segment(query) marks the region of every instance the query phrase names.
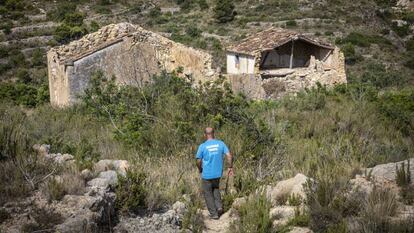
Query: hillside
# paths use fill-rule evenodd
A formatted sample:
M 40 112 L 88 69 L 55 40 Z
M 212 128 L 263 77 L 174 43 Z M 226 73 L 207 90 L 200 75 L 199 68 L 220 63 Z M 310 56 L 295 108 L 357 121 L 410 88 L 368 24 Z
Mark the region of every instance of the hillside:
M 409 0 L 360 0 L 350 1 L 328 0 L 222 0 L 185 0 L 163 1 L 96 0 L 54 1 L 0 0 L 0 175 L 0 232 L 284 232 L 362 232 L 414 232 L 414 85 L 414 19 L 413 2 Z M 213 57 L 215 70 L 225 71 L 225 49 L 252 34 L 273 26 L 290 29 L 327 41 L 341 48 L 346 58 L 347 83 L 328 88 L 322 85 L 277 99 L 267 100 L 252 100 L 234 92 L 222 77 L 194 88 L 194 80 L 185 78 L 182 69 L 160 73 L 147 86 L 116 86 L 115 79 L 100 71 L 90 77 L 90 86 L 77 104 L 67 108 L 55 108 L 50 105 L 46 53 L 51 47 L 66 44 L 109 24 L 128 22 L 160 34 L 176 42 L 209 52 Z M 204 201 L 200 178 L 194 159 L 199 144 L 204 141 L 203 131 L 208 125 L 215 128 L 217 137 L 227 144 L 234 156 L 234 176 L 224 175 L 220 185 L 225 213 L 217 220 L 210 219 Z

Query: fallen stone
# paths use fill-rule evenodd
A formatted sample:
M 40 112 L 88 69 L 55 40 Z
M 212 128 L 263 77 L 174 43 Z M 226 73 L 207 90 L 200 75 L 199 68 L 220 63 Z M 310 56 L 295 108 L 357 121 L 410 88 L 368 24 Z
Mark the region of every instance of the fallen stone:
M 287 219 L 288 220 L 294 217 L 295 215 L 295 207 L 289 206 L 278 206 L 271 209 L 270 210 L 269 215 L 271 219 L 283 220 Z
M 394 163 L 381 164 L 373 167 L 374 168 L 367 168 L 366 173 L 368 175 L 375 179 L 380 179 L 378 180 L 384 179 L 386 180 L 395 182 L 396 178 L 396 166 L 398 165 L 399 169 L 401 167 L 404 162 L 406 169 L 407 167 L 407 160 L 404 161 L 402 161 Z M 411 177 L 414 177 L 414 158 L 410 158 L 410 171 Z M 414 179 L 412 179 L 411 182 L 412 184 L 414 181 Z
M 35 150 L 38 154 L 42 156 L 47 156 L 45 155 L 49 154 L 50 149 L 50 145 L 45 144 L 39 145 L 40 144 L 37 144 L 33 145 L 33 150 Z
M 102 178 L 95 178 L 93 179 L 88 182 L 87 181 L 87 185 L 93 187 L 91 188 L 108 189 L 110 186 L 110 181 L 108 179 Z
M 278 200 L 282 198 L 283 197 L 288 197 L 292 195 L 296 195 L 303 199 L 304 201 L 306 198 L 306 194 L 303 187 L 306 183 L 308 179 L 309 178 L 304 175 L 299 173 L 294 177 L 286 180 L 280 181 L 275 187 L 267 186 L 265 188 L 266 197 L 270 199 L 272 203 L 273 206 L 277 204 Z
M 117 186 L 118 180 L 117 173 L 114 171 L 103 171 L 105 172 L 100 172 L 98 178 L 100 178 L 108 180 L 109 186 L 110 184 L 113 188 L 116 184 Z
M 129 165 L 128 161 L 124 160 L 100 160 L 95 164 L 93 169 L 94 169 L 95 172 L 101 172 L 109 170 L 114 170 L 120 174 L 124 176 L 126 176 L 126 171 L 128 170 L 129 166 Z

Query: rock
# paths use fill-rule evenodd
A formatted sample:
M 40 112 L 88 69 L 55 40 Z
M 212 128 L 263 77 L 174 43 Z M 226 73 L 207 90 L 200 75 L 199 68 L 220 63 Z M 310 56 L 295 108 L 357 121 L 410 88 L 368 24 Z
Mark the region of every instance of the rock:
M 304 175 L 299 173 L 295 177 L 285 180 L 281 181 L 274 187 L 267 186 L 265 189 L 266 196 L 270 199 L 273 205 L 277 204 L 278 200 L 284 197 L 288 197 L 292 195 L 297 195 L 303 199 L 303 200 L 306 199 L 306 194 L 305 194 L 303 185 L 307 182 L 308 178 Z
M 232 204 L 232 208 L 236 209 L 236 210 L 240 209 L 241 206 L 246 203 L 247 199 L 245 197 L 242 197 L 238 198 L 234 199 L 234 200 Z
M 292 227 L 294 228 L 287 233 L 313 233 L 313 231 L 311 229 L 302 227 Z
M 399 169 L 401 167 L 404 162 L 406 168 L 407 166 L 407 160 L 403 161 L 402 161 L 394 163 L 381 164 L 374 167 L 373 168 L 369 168 L 366 170 L 366 174 L 377 180 L 386 180 L 395 182 L 396 176 L 396 166 L 398 165 Z M 414 177 L 414 158 L 410 158 L 410 171 L 411 177 Z M 414 181 L 414 179 L 412 179 L 411 182 L 412 184 Z
M 56 157 L 55 158 L 55 162 L 59 163 L 60 164 L 61 164 L 74 159 L 74 156 L 69 154 L 63 154 L 63 155 Z
M 108 183 L 112 186 L 113 186 L 117 185 L 118 181 L 117 173 L 114 171 L 107 171 L 99 173 L 98 179 L 99 178 L 107 179 L 109 181 Z
M 45 144 L 39 145 L 40 144 L 35 144 L 34 146 L 33 144 L 33 148 L 39 155 L 43 156 L 47 156 L 45 155 L 49 154 L 50 149 L 50 145 Z
M 66 195 L 61 202 L 54 207 L 61 215 L 65 217 L 65 221 L 57 226 L 56 227 L 56 232 L 64 233 L 79 232 L 99 232 L 103 229 L 107 229 L 110 223 L 115 220 L 115 211 L 114 207 L 115 201 L 115 193 L 104 193 L 100 196 L 96 196 L 94 197 L 82 195 Z
M 84 180 L 88 180 L 92 179 L 93 175 L 91 171 L 89 169 L 85 169 L 81 171 L 81 176 Z
M 120 174 L 124 176 L 126 176 L 126 171 L 128 170 L 129 166 L 129 165 L 128 161 L 124 160 L 99 160 L 94 166 L 94 171 L 96 172 L 100 172 L 110 170 L 114 170 Z
M 357 176 L 353 179 L 352 179 L 349 181 L 351 186 L 351 192 L 355 192 L 359 191 L 365 194 L 366 196 L 370 194 L 372 191 L 374 187 L 374 184 L 363 177 L 359 175 L 355 175 Z
M 58 153 L 54 154 L 49 154 L 45 155 L 45 157 L 59 164 L 63 164 L 74 160 L 74 156 L 69 154 L 64 154 L 62 155 L 61 153 Z
M 178 201 L 176 202 L 172 205 L 172 210 L 174 210 L 177 215 L 182 216 L 183 216 L 186 211 L 187 208 L 186 207 L 185 203 Z
M 270 210 L 269 215 L 271 219 L 278 219 L 276 220 L 286 219 L 288 220 L 294 217 L 295 213 L 295 207 L 289 206 L 278 206 L 271 209 Z
M 88 186 L 91 186 L 91 188 L 106 189 L 108 189 L 110 186 L 110 181 L 108 179 L 102 178 L 96 178 L 94 179 L 93 179 L 88 182 L 87 183 Z
M 164 213 L 154 214 L 150 217 L 123 218 L 121 218 L 118 224 L 114 227 L 113 232 L 118 233 L 130 232 L 149 233 L 153 233 L 151 232 L 158 233 L 174 233 L 183 232 L 180 228 L 180 224 L 179 217 L 174 210 L 171 209 Z

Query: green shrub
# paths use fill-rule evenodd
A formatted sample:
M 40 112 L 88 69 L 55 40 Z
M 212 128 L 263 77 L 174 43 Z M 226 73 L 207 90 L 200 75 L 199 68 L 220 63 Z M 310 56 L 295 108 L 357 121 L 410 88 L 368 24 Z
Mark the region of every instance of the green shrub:
M 235 10 L 235 7 L 232 0 L 216 0 L 215 3 L 214 9 L 213 10 L 214 14 L 214 18 L 220 23 L 225 23 L 229 22 L 233 20 L 236 14 Z
M 401 37 L 404 37 L 410 34 L 411 33 L 410 24 L 407 24 L 409 23 L 400 26 L 399 27 L 397 23 L 393 23 L 392 26 L 392 30 L 398 35 Z
M 414 94 L 414 90 L 405 90 L 407 91 L 395 92 L 391 92 L 381 96 L 379 100 L 379 107 L 382 114 L 393 121 L 396 127 L 400 129 L 405 135 L 412 135 L 414 128 Z
M 299 195 L 293 194 L 289 196 L 287 200 L 288 204 L 292 206 L 298 206 L 302 204 L 302 200 L 303 201 L 301 196 Z
M 392 225 L 390 221 L 390 217 L 394 216 L 396 212 L 397 208 L 397 203 L 396 198 L 392 191 L 385 189 L 381 189 L 375 186 L 373 190 L 370 194 L 367 199 L 361 212 L 360 225 L 364 232 L 389 232 Z
M 145 184 L 146 176 L 144 173 L 138 171 L 132 170 L 127 170 L 126 177 L 118 176 L 119 180 L 118 181 L 118 185 L 116 189 L 116 208 L 125 213 L 130 212 L 136 212 L 146 207 L 146 200 L 147 192 Z
M 389 41 L 385 38 L 381 36 L 377 35 L 367 35 L 362 33 L 356 32 L 351 32 L 351 33 L 346 36 L 346 37 L 339 41 L 341 43 L 350 43 L 357 46 L 364 47 L 369 47 L 371 43 L 372 44 L 387 45 L 391 45 L 391 42 Z
M 75 153 L 74 151 L 75 162 L 79 170 L 82 170 L 88 168 L 88 169 L 92 169 L 94 163 L 98 161 L 100 156 L 99 153 L 97 153 L 92 145 L 87 139 L 83 138 L 78 145 L 75 146 Z
M 286 27 L 289 28 L 293 28 L 297 26 L 297 22 L 294 20 L 290 20 L 286 22 Z
M 63 23 L 56 28 L 54 34 L 54 39 L 59 42 L 61 43 L 65 43 L 79 38 L 87 33 L 87 29 L 85 27 L 81 26 L 73 26 L 73 27 L 64 23 Z
M 26 69 L 19 69 L 17 72 L 16 77 L 17 75 L 18 81 L 19 81 L 23 83 L 24 83 L 28 84 L 27 83 L 31 82 L 31 79 L 29 71 Z
M 200 37 L 200 36 L 202 32 L 202 31 L 195 26 L 190 26 L 186 28 L 186 34 L 193 38 Z
M 91 21 L 90 25 L 89 26 L 89 31 L 91 32 L 95 32 L 99 30 L 100 29 L 100 25 L 95 21 Z
M 206 10 L 210 7 L 209 6 L 206 0 L 198 0 L 198 4 L 201 10 Z
M 404 81 L 404 77 L 402 73 L 396 70 L 387 70 L 384 64 L 374 62 L 370 62 L 368 63 L 367 63 L 363 72 L 361 76 L 361 80 L 360 81 L 365 83 L 369 83 L 376 87 L 383 88 L 391 86 L 398 86 L 403 84 L 405 80 Z
M 190 230 L 190 231 L 195 233 L 199 233 L 203 232 L 204 226 L 204 221 L 202 216 L 200 212 L 199 211 L 202 207 L 202 202 L 201 204 L 200 200 L 195 197 L 191 198 L 192 201 L 189 204 L 187 212 L 184 214 L 182 222 L 182 228 Z
M 51 11 L 47 13 L 48 17 L 53 20 L 59 22 L 64 20 L 66 15 L 69 14 L 76 12 L 76 7 L 77 9 L 76 3 L 72 2 L 64 1 L 63 2 L 59 2 L 57 9 Z
M 263 196 L 254 196 L 249 199 L 246 203 L 241 206 L 239 210 L 240 217 L 234 224 L 231 228 L 236 232 L 244 233 L 245 232 L 269 233 L 272 232 L 272 222 L 270 218 L 269 213 L 271 205 L 267 198 Z
M 341 47 L 341 49 L 344 54 L 346 63 L 351 65 L 356 63 L 362 60 L 363 58 L 362 56 L 357 54 L 355 50 L 355 48 L 353 44 L 348 42 L 348 43 L 343 44 Z
M 1 224 L 5 221 L 11 217 L 11 216 L 7 210 L 3 208 L 0 208 L 0 224 Z
M 49 201 L 57 200 L 61 200 L 64 196 L 66 194 L 64 189 L 64 185 L 63 182 L 58 180 L 54 178 L 51 179 L 50 178 L 46 184 L 46 188 L 45 186 L 47 196 L 48 196 Z
M 33 67 L 34 66 L 44 66 L 45 64 L 46 63 L 44 54 L 46 54 L 39 48 L 38 48 L 33 51 L 31 62 Z
M 398 166 L 398 164 L 396 164 L 396 182 L 398 186 L 403 187 L 409 185 L 411 181 L 410 166 L 410 160 L 407 160 L 407 169 L 404 162 L 401 165 L 401 167 Z

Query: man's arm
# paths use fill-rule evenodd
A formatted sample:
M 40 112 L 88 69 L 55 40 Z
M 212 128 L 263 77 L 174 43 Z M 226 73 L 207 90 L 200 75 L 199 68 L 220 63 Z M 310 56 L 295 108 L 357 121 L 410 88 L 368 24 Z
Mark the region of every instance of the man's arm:
M 201 172 L 202 174 L 202 160 L 200 159 L 196 159 L 196 164 L 200 174 Z
M 231 176 L 233 175 L 233 157 L 231 153 L 229 152 L 227 153 L 226 153 L 228 168 L 228 175 Z

